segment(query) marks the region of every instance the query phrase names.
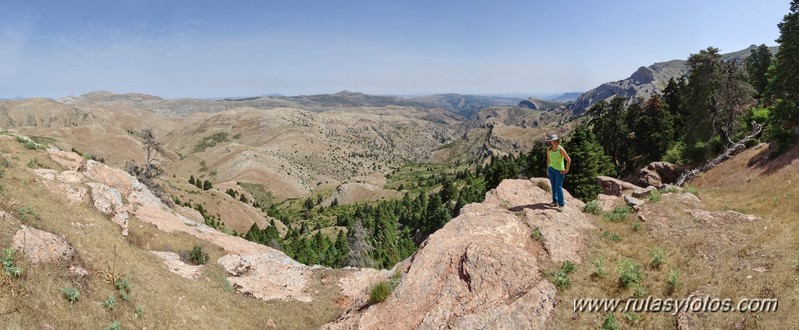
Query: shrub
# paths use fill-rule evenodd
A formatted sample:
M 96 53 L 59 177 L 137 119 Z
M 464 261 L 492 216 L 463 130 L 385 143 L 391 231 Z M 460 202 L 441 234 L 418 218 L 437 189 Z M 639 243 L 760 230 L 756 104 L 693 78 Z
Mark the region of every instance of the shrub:
M 390 295 L 392 291 L 390 284 L 386 281 L 382 281 L 372 287 L 370 293 L 369 304 L 374 304 L 382 302 L 386 300 Z
M 65 298 L 71 303 L 73 303 L 79 299 L 80 295 L 80 294 L 79 290 L 73 287 L 66 287 L 62 289 L 62 293 Z
M 647 295 L 647 291 L 645 287 L 639 283 L 636 283 L 632 285 L 633 294 L 632 295 L 633 298 L 642 298 L 646 296 Z
M 658 248 L 654 248 L 649 251 L 652 260 L 650 264 L 652 268 L 659 269 L 660 266 L 663 262 L 664 256 L 664 252 L 662 249 Z
M 634 221 L 632 224 L 632 231 L 637 232 L 641 229 L 641 221 Z
M 679 271 L 675 269 L 670 269 L 669 271 L 667 283 L 667 293 L 670 295 L 674 293 L 676 289 L 680 286 L 679 279 Z
M 119 321 L 113 321 L 110 325 L 105 328 L 107 330 L 120 330 L 122 329 L 121 325 Z
M 115 306 L 116 299 L 114 295 L 110 295 L 103 303 L 104 306 L 109 309 L 114 309 L 114 304 Z
M 695 196 L 699 197 L 699 193 L 697 189 L 698 188 L 692 187 L 688 187 L 684 188 L 684 191 L 695 195 Z
M 647 197 L 648 200 L 652 202 L 659 202 L 661 198 L 661 193 L 657 190 L 653 190 L 651 191 L 650 191 Z
M 558 271 L 553 274 L 553 282 L 555 285 L 559 290 L 563 290 L 569 288 L 571 283 L 567 273 L 566 272 L 561 270 L 562 271 Z
M 14 255 L 16 254 L 16 250 L 13 248 L 4 249 L 4 256 L 2 261 L 5 274 L 14 277 L 20 277 L 23 272 L 21 268 L 17 266 L 14 262 Z
M 123 276 L 119 278 L 114 283 L 117 290 L 128 292 L 130 291 L 130 282 L 127 276 Z
M 682 142 L 677 142 L 670 147 L 666 152 L 663 158 L 664 161 L 675 164 L 680 165 L 684 164 L 683 156 L 685 144 Z
M 594 267 L 594 270 L 591 275 L 592 277 L 601 278 L 606 277 L 607 273 L 604 269 L 604 258 L 599 258 L 595 259 L 592 263 Z
M 573 262 L 569 261 L 564 261 L 563 266 L 562 264 L 562 269 L 565 273 L 569 274 L 574 272 L 575 268 L 575 264 Z
M 209 260 L 209 256 L 207 252 L 205 252 L 202 246 L 198 245 L 194 245 L 193 249 L 192 250 L 189 255 L 189 261 L 197 265 L 202 265 L 206 264 Z
M 639 319 L 638 315 L 634 313 L 633 313 L 628 312 L 624 313 L 625 320 L 630 324 L 635 324 Z
M 615 222 L 624 221 L 628 219 L 631 211 L 631 208 L 628 206 L 624 206 L 622 207 L 618 207 L 611 211 L 606 213 L 603 215 L 608 221 Z
M 137 318 L 141 318 L 143 314 L 143 310 L 141 305 L 136 305 L 134 312 L 134 317 Z
M 532 233 L 532 236 L 535 240 L 540 241 L 543 237 L 542 233 L 539 227 L 535 227 Z
M 601 327 L 602 330 L 618 330 L 620 329 L 616 321 L 616 316 L 612 313 L 606 316 L 603 323 Z
M 28 149 L 33 150 L 38 149 L 38 145 L 34 142 L 31 140 L 25 137 L 20 136 L 16 136 L 16 141 L 23 144 L 26 149 Z
M 597 215 L 601 214 L 601 210 L 597 202 L 595 200 L 587 203 L 585 205 L 583 209 L 583 212 L 595 215 Z
M 644 277 L 640 266 L 634 260 L 630 259 L 622 259 L 619 265 L 619 285 L 625 288 L 631 288 L 634 284 L 638 284 L 642 281 Z

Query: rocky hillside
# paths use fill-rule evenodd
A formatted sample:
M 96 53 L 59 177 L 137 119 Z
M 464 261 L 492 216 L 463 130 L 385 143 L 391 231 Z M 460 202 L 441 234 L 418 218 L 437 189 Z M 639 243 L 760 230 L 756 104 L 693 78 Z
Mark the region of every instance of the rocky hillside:
M 644 189 L 608 178 L 601 178 L 606 194 L 591 208 L 567 194 L 564 213 L 546 206 L 551 198 L 547 179 L 507 180 L 486 194 L 484 202 L 465 205 L 460 214 L 424 241 L 416 253 L 390 270 L 356 269 L 336 270 L 297 263 L 281 252 L 204 226 L 185 209 L 165 205 L 137 180 L 121 170 L 57 149 L 40 150 L 40 145 L 6 134 L 1 135 L 0 248 L 15 247 L 6 251 L 0 287 L 7 295 L 0 296 L 0 310 L 10 328 L 99 328 L 117 322 L 124 328 L 179 328 L 190 322 L 197 328 L 288 328 L 373 329 L 491 328 L 530 329 L 599 327 L 610 316 L 599 313 L 573 313 L 571 300 L 588 296 L 625 298 L 641 289 L 654 295 L 682 297 L 707 295 L 727 297 L 735 292 L 727 281 L 718 282 L 718 276 L 735 279 L 734 286 L 746 297 L 779 297 L 781 311 L 795 308 L 796 253 L 790 252 L 799 228 L 792 220 L 799 211 L 794 203 L 798 148 L 773 161 L 763 158 L 764 146 L 745 152 L 698 178 L 701 190 L 664 186 Z M 773 328 L 796 321 L 791 314 L 761 314 L 756 318 L 740 318 L 740 314 L 655 314 L 624 315 L 632 327 L 661 328 L 678 324 L 679 329 L 716 328 L 738 322 L 752 328 Z M 771 196 L 755 195 L 749 203 L 734 200 L 736 193 L 724 181 L 752 179 L 745 191 L 760 194 L 778 181 L 789 183 L 776 204 Z M 638 269 L 637 289 L 619 286 L 624 263 L 654 265 L 654 255 L 660 255 L 657 265 Z M 198 246 L 209 252 L 206 264 L 195 264 L 191 251 Z M 376 285 L 388 288 L 383 302 L 372 299 Z M 672 270 L 679 274 L 672 287 L 667 284 Z
M 596 103 L 603 100 L 608 101 L 617 96 L 627 98 L 634 101 L 638 98 L 647 98 L 656 93 L 662 93 L 670 78 L 677 78 L 685 74 L 689 68 L 686 60 L 672 60 L 670 61 L 656 63 L 646 67 L 641 67 L 629 77 L 621 80 L 605 83 L 584 93 L 574 101 L 567 106 L 574 115 L 580 115 Z M 752 49 L 758 48 L 753 45 L 745 49 L 721 55 L 725 61 L 740 60 L 749 56 Z M 779 49 L 771 46 L 770 50 L 774 53 Z
M 322 328 L 329 329 L 432 329 L 447 328 L 466 329 L 489 328 L 520 329 L 543 329 L 556 304 L 556 287 L 542 275 L 543 269 L 551 263 L 569 262 L 582 263 L 585 246 L 584 235 L 595 227 L 581 212 L 583 203 L 567 195 L 567 206 L 564 212 L 557 212 L 544 203 L 552 197 L 545 189 L 549 188 L 547 179 L 535 180 L 505 180 L 500 186 L 488 193 L 484 202 L 469 205 L 443 228 L 428 238 L 414 256 L 395 267 L 399 279 L 393 292 L 384 302 L 370 306 L 364 297 L 344 313 L 340 319 Z M 535 238 L 536 231 L 544 234 L 539 238 Z

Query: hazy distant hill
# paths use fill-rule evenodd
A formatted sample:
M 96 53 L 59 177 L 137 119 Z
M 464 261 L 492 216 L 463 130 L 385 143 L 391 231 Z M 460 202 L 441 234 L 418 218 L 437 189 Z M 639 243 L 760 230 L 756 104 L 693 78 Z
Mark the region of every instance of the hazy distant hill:
M 567 92 L 560 95 L 549 98 L 554 101 L 560 101 L 564 102 L 576 100 L 578 98 L 584 93 L 582 92 Z
M 687 61 L 683 60 L 672 60 L 670 61 L 656 63 L 647 67 L 641 67 L 633 73 L 630 77 L 617 81 L 605 83 L 595 88 L 584 93 L 572 103 L 568 107 L 575 116 L 581 114 L 597 102 L 619 96 L 628 98 L 632 101 L 640 97 L 647 98 L 655 93 L 661 93 L 666 86 L 669 79 L 679 77 L 686 73 L 688 69 Z M 756 44 L 742 50 L 721 55 L 725 61 L 738 60 L 748 57 L 752 49 L 757 48 Z M 770 47 L 771 53 L 776 53 L 778 47 Z

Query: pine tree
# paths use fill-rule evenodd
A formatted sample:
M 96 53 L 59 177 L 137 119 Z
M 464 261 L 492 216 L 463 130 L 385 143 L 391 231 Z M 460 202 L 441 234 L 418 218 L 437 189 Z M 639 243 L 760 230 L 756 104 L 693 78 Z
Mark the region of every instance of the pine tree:
M 637 112 L 638 116 L 632 125 L 634 134 L 633 145 L 636 155 L 643 157 L 642 164 L 660 160 L 670 146 L 674 134 L 672 124 L 671 114 L 667 110 L 668 108 L 658 95 L 653 95 L 644 105 L 642 111 L 630 111 L 630 114 Z
M 202 185 L 202 189 L 204 190 L 208 190 L 212 188 L 212 185 L 210 181 L 206 180 L 205 180 Z
M 767 88 L 767 93 L 773 105 L 768 122 L 769 135 L 777 141 L 777 152 L 779 153 L 787 149 L 796 139 L 796 130 L 799 125 L 799 0 L 793 0 L 790 5 L 790 11 L 784 17 L 782 22 L 778 24 L 781 36 L 776 40 L 780 45 L 773 68 L 770 72 L 773 76 Z
M 684 75 L 676 80 L 671 77 L 663 93 L 663 98 L 671 116 L 674 129 L 674 133 L 673 140 L 681 140 L 683 132 L 675 128 L 684 127 L 687 114 L 683 106 L 683 101 L 687 83 Z
M 757 92 L 757 98 L 760 98 L 764 93 L 768 84 L 768 79 L 767 74 L 769 67 L 771 64 L 773 55 L 769 49 L 765 44 L 761 44 L 758 48 L 752 49 L 750 55 L 745 62 L 750 84 L 754 87 Z
M 719 88 L 721 77 L 722 58 L 717 48 L 710 47 L 697 53 L 690 55 L 688 62 L 690 69 L 684 104 L 688 117 L 684 128 L 687 158 L 694 162 L 704 161 L 709 156 L 710 150 L 708 143 L 716 134 L 714 128 L 711 112 L 715 105 L 714 95 Z
M 592 119 L 589 122 L 598 141 L 615 166 L 620 169 L 624 170 L 629 160 L 629 128 L 625 120 L 625 105 L 627 99 L 619 97 L 615 97 L 610 104 L 603 101 L 599 102 L 590 108 L 588 112 Z
M 193 185 L 195 185 L 195 179 L 193 175 L 191 175 L 188 182 Z
M 579 125 L 564 144 L 572 160 L 570 171 L 564 182 L 564 188 L 571 192 L 576 197 L 584 201 L 589 201 L 595 199 L 600 192 L 600 188 L 595 178 L 600 175 L 607 175 L 613 173 L 613 166 L 609 158 L 604 152 L 593 132 L 585 125 Z

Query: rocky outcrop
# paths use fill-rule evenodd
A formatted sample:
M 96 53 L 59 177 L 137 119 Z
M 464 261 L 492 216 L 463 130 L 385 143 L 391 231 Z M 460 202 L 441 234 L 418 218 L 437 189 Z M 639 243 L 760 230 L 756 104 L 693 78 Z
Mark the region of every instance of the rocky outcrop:
M 623 181 L 618 179 L 606 176 L 597 176 L 596 178 L 604 194 L 615 196 L 621 196 L 625 193 L 629 195 L 640 195 L 645 194 L 645 189 L 628 182 Z
M 13 237 L 13 244 L 15 249 L 23 252 L 27 260 L 33 264 L 45 263 L 71 259 L 76 253 L 74 249 L 65 238 L 45 231 L 22 225 L 22 228 L 17 231 Z
M 594 227 L 580 210 L 584 204 L 566 193 L 566 207 L 562 213 L 545 205 L 552 196 L 541 187 L 548 183 L 544 178 L 534 180 L 505 180 L 495 189 L 487 193 L 485 201 L 465 206 L 460 215 L 429 237 L 412 257 L 396 267 L 403 277 L 387 301 L 367 307 L 364 296 L 338 320 L 322 328 L 331 329 L 430 329 L 453 328 L 476 329 L 496 328 L 511 329 L 542 329 L 555 304 L 556 287 L 540 275 L 539 268 L 543 259 L 582 261 L 584 231 Z M 543 245 L 530 236 L 536 226 L 543 233 Z
M 104 214 L 110 216 L 112 221 L 119 225 L 122 229 L 122 236 L 128 236 L 128 220 L 129 216 L 127 211 L 127 207 L 123 204 L 122 196 L 119 191 L 104 184 L 91 182 L 86 184 L 91 187 L 91 194 L 94 207 Z
M 517 105 L 520 107 L 528 108 L 533 110 L 537 110 L 541 108 L 536 104 L 535 100 L 529 99 L 527 100 L 519 101 L 521 102 Z
M 652 162 L 644 168 L 639 171 L 638 184 L 645 186 L 659 186 L 663 184 L 672 184 L 677 180 L 683 170 L 682 167 L 666 162 Z
M 617 196 L 613 196 L 604 194 L 599 194 L 596 199 L 596 202 L 599 207 L 601 211 L 606 212 L 612 211 L 615 207 L 621 206 L 620 200 Z
M 149 251 L 162 259 L 163 259 L 164 263 L 170 271 L 182 277 L 189 279 L 196 279 L 200 277 L 201 273 L 202 265 L 189 265 L 183 262 L 178 254 L 173 252 L 159 251 Z
M 621 97 L 626 98 L 628 103 L 634 102 L 640 97 L 647 99 L 652 95 L 657 93 L 661 93 L 670 78 L 677 78 L 686 72 L 688 68 L 686 61 L 678 60 L 656 63 L 647 67 L 641 67 L 625 79 L 617 81 L 605 83 L 584 93 L 573 102 L 569 107 L 573 114 L 578 115 L 583 113 L 593 105 L 601 101 L 608 101 L 615 97 Z
M 218 263 L 226 269 L 229 280 L 239 293 L 266 300 L 272 299 L 310 301 L 314 299 L 314 295 L 307 286 L 315 272 L 323 268 L 303 265 L 293 260 L 281 251 L 234 236 L 225 234 L 181 214 L 187 211 L 178 212 L 167 206 L 144 185 L 124 171 L 90 160 L 78 163 L 80 158 L 77 154 L 48 149 L 51 159 L 71 159 L 75 162 L 66 167 L 78 169 L 61 172 L 39 169 L 34 171 L 44 184 L 56 192 L 66 196 L 68 200 L 83 201 L 83 198 L 71 197 L 72 191 L 82 191 L 84 197 L 90 187 L 94 207 L 125 228 L 129 216 L 151 224 L 163 231 L 186 233 L 221 247 L 228 254 L 219 259 Z M 368 273 L 370 279 L 378 280 L 387 278 L 391 273 L 384 271 L 351 269 L 340 272 L 342 290 L 348 294 L 363 293 L 371 283 L 357 280 L 365 277 L 361 273 Z M 158 252 L 170 270 L 186 277 L 193 278 L 197 275 L 196 269 L 182 263 L 176 255 Z M 53 243 L 51 248 L 26 248 L 26 253 L 43 253 L 49 249 L 64 255 L 74 255 L 74 251 L 66 253 L 66 248 L 58 248 Z M 342 294 L 341 301 L 354 301 L 355 297 Z M 22 241 L 31 235 L 17 233 Z M 73 222 L 73 226 L 92 230 L 78 223 Z M 50 241 L 56 242 L 55 238 L 49 237 Z

